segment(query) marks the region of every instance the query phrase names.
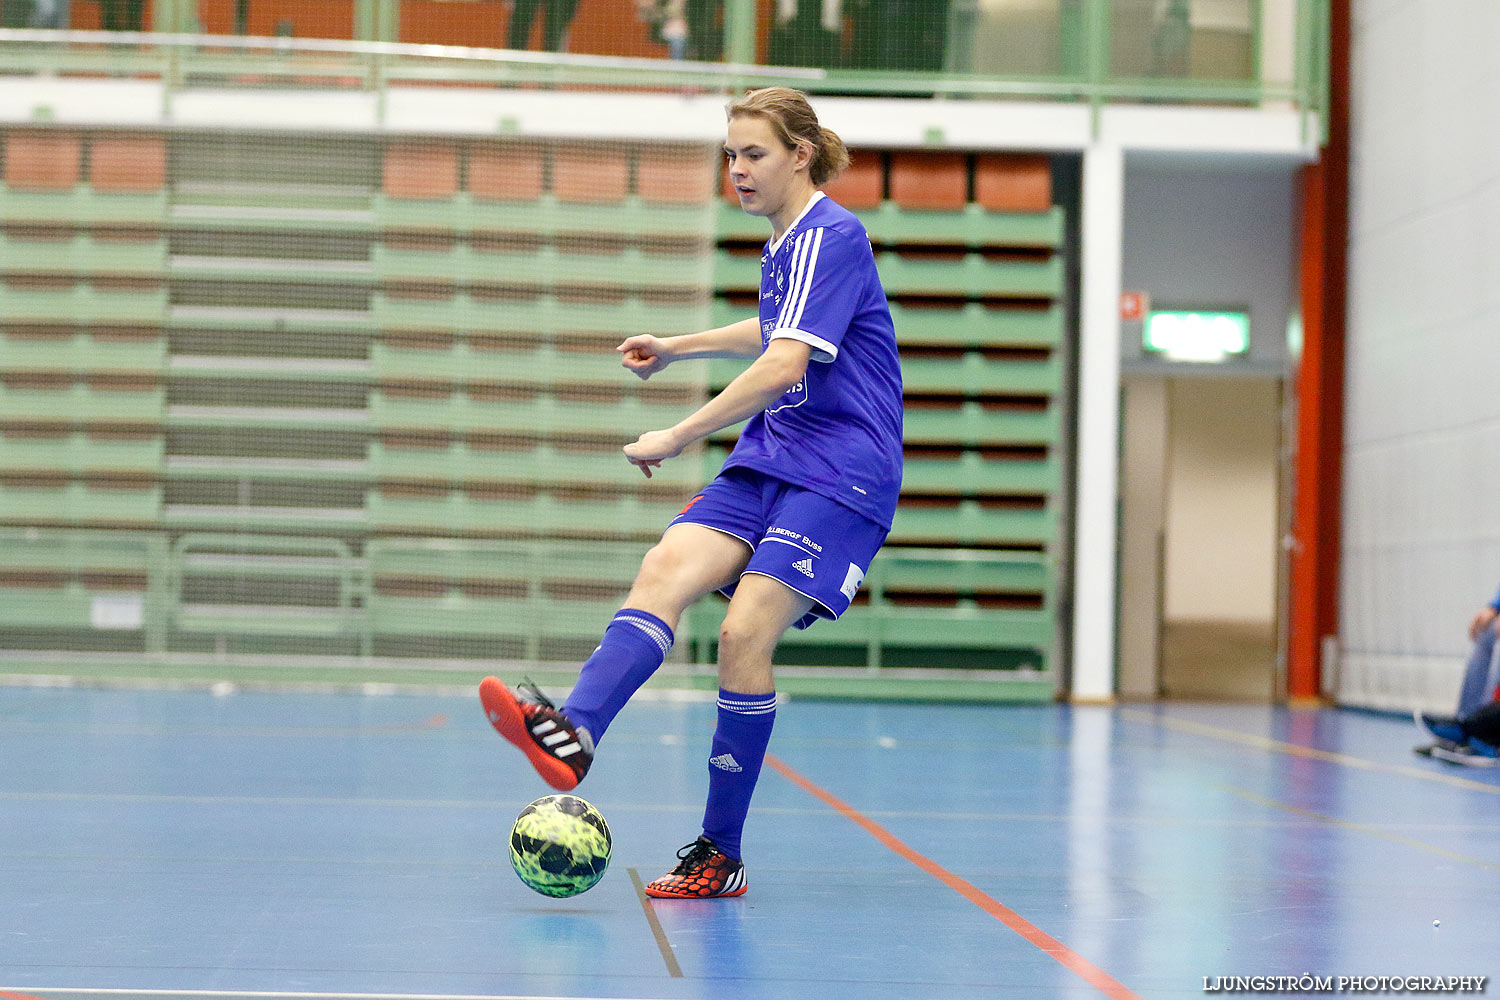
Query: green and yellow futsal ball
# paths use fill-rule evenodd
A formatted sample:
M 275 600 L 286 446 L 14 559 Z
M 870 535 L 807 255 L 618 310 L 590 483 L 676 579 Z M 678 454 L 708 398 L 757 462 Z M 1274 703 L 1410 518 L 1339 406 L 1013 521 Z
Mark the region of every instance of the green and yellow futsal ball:
M 513 867 L 522 882 L 542 895 L 560 898 L 575 896 L 590 889 L 603 877 L 610 861 L 612 842 L 610 830 L 602 814 L 590 803 L 574 795 L 547 795 L 527 805 L 517 818 L 510 835 L 510 854 Z

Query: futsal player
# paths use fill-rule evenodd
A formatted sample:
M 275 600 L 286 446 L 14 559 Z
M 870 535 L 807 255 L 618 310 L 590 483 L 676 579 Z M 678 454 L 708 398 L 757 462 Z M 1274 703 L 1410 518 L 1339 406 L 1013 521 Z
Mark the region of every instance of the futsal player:
M 530 685 L 518 697 L 493 676 L 481 682 L 480 698 L 494 728 L 521 750 L 551 787 L 568 791 L 584 778 L 612 719 L 665 659 L 683 611 L 712 590 L 731 598 L 719 632 L 717 722 L 708 758 L 709 788 L 701 835 L 678 852 L 679 865 L 645 888 L 653 898 L 737 897 L 748 888 L 740 849 L 743 828 L 777 711 L 771 656 L 785 631 L 845 612 L 892 523 L 902 475 L 902 383 L 893 325 L 866 231 L 856 217 L 818 190 L 848 165 L 849 155 L 838 135 L 821 126 L 804 93 L 785 87 L 752 91 L 729 105 L 725 150 L 730 179 L 746 213 L 768 219 L 773 233 L 762 254 L 759 315 L 721 328 L 678 337 L 632 336 L 619 345 L 623 365 L 643 380 L 680 360 L 728 357 L 754 361 L 718 395 L 673 427 L 648 431 L 624 448 L 625 457 L 646 475 L 695 441 L 749 418 L 721 473 L 683 509 L 644 558 L 624 607 L 611 622 L 560 709 Z

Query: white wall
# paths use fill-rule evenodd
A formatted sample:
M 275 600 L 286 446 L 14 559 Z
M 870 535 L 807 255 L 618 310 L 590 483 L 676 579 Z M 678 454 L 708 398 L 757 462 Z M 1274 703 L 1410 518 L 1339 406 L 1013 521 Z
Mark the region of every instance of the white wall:
M 1487 0 L 1445 0 L 1441 3 L 1358 2 L 1353 5 L 1348 345 L 1344 471 L 1340 699 L 1350 704 L 1403 709 L 1420 706 L 1452 710 L 1466 645 L 1464 626 L 1474 610 L 1493 596 L 1500 573 L 1500 195 L 1500 131 L 1493 97 L 1500 89 L 1500 4 Z

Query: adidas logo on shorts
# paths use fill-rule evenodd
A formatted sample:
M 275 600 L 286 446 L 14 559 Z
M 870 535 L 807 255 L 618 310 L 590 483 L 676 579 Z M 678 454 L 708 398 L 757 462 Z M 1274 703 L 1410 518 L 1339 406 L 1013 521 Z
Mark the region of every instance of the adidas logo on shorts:
M 728 772 L 735 773 L 741 772 L 743 769 L 734 758 L 731 753 L 726 753 L 715 757 L 711 757 L 709 763 L 715 767 Z
M 792 568 L 810 578 L 815 576 L 811 557 L 793 563 Z

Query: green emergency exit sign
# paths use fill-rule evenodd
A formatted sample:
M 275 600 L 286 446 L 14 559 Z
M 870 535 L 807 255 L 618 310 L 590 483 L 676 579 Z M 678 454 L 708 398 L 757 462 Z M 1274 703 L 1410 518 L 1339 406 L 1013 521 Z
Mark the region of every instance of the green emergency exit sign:
M 1171 310 L 1148 312 L 1143 333 L 1145 350 L 1171 360 L 1210 362 L 1222 361 L 1247 353 L 1249 349 L 1249 318 L 1247 313 L 1240 312 Z

